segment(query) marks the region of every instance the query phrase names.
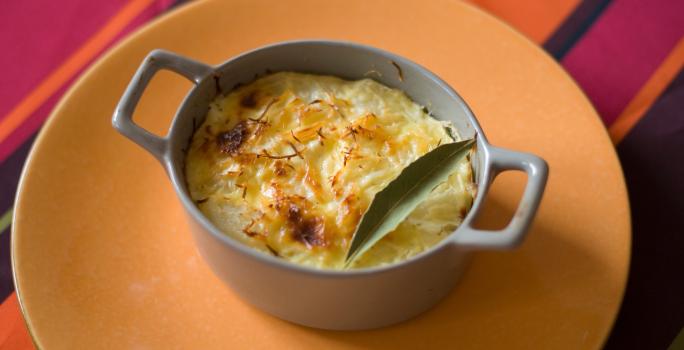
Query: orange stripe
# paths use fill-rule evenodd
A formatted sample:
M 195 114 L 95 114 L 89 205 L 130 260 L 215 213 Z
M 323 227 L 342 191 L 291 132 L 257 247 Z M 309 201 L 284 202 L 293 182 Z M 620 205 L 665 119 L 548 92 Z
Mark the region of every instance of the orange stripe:
M 135 18 L 155 0 L 132 0 L 127 4 L 97 32 L 92 36 L 62 64 L 50 74 L 16 106 L 12 109 L 6 117 L 0 121 L 0 144 L 50 97 L 90 61 Z
M 615 144 L 619 143 L 645 114 L 646 112 L 663 92 L 684 66 L 684 38 L 681 38 L 665 59 L 642 87 L 632 99 L 615 121 L 609 128 L 609 133 L 611 138 Z
M 556 0 L 550 1 L 528 0 L 507 1 L 493 0 L 466 0 L 469 2 L 502 19 L 540 45 L 551 35 L 572 12 L 580 2 L 579 0 Z
M 0 306 L 0 330 L 0 346 L 3 350 L 18 349 L 26 350 L 34 348 L 31 339 L 21 315 L 16 294 L 17 293 L 12 293 Z

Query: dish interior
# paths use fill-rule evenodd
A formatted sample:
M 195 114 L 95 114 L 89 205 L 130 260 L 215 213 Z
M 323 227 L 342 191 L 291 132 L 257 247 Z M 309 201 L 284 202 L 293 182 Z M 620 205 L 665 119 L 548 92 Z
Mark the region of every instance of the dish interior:
M 181 199 L 190 212 L 201 215 L 190 195 L 185 176 L 185 159 L 194 131 L 204 122 L 212 101 L 219 95 L 233 90 L 269 74 L 286 71 L 338 77 L 347 80 L 371 79 L 391 88 L 402 91 L 413 101 L 426 108 L 430 116 L 451 124 L 462 139 L 477 137 L 478 141 L 470 160 L 473 174 L 472 179 L 475 186 L 480 184 L 485 156 L 482 145 L 486 141 L 466 104 L 454 91 L 438 78 L 423 68 L 398 56 L 376 49 L 343 43 L 327 42 L 299 42 L 274 45 L 241 55 L 215 68 L 214 74 L 203 79 L 187 96 L 177 113 L 169 133 L 171 157 L 168 171 L 172 180 L 181 193 Z M 481 193 L 477 193 L 474 199 L 475 203 L 481 199 Z M 216 229 L 214 234 L 221 234 L 220 229 Z
M 458 132 L 447 122 L 430 117 L 424 108 L 412 101 L 400 90 L 389 88 L 371 79 L 347 81 L 335 77 L 288 72 L 280 72 L 265 76 L 249 84 L 219 95 L 211 104 L 205 122 L 196 128 L 186 159 L 185 175 L 192 199 L 205 216 L 225 234 L 264 253 L 302 265 L 318 268 L 344 269 L 346 254 L 356 227 L 376 194 L 387 186 L 409 164 L 440 145 L 461 140 Z M 395 229 L 352 263 L 349 267 L 360 268 L 388 265 L 414 256 L 438 243 L 456 229 L 471 208 L 474 190 L 469 154 L 462 158 L 450 177 L 440 185 Z

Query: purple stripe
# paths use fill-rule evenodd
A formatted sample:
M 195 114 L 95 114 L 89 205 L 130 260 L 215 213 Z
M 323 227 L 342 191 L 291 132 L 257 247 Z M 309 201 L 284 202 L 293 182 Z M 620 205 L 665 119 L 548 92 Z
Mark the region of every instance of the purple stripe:
M 34 134 L 26 141 L 11 155 L 7 158 L 4 162 L 0 163 L 0 215 L 10 208 L 14 201 L 17 186 L 23 165 L 32 145 L 36 135 Z
M 12 274 L 10 248 L 10 230 L 9 228 L 0 233 L 0 302 L 5 300 L 14 290 Z
M 684 73 L 682 70 L 663 94 L 617 147 L 624 170 L 632 208 L 633 240 L 631 269 L 623 306 L 611 337 L 605 349 L 666 349 L 684 324 L 684 202 Z
M 23 165 L 34 141 L 36 135 L 34 134 L 28 140 L 0 165 L 0 217 L 12 207 L 14 200 L 18 183 Z M 14 289 L 12 274 L 10 250 L 10 227 L 0 234 L 0 300 L 4 300 Z
M 567 53 L 592 25 L 611 2 L 611 0 L 584 0 L 575 9 L 564 21 L 561 25 L 545 43 L 544 48 L 555 58 L 559 60 L 563 58 Z

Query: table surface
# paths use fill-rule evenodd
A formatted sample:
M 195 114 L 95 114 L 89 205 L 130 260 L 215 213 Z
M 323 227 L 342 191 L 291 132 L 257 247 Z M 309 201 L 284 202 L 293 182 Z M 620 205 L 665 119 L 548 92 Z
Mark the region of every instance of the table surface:
M 684 265 L 684 224 L 680 216 L 684 208 L 684 154 L 678 150 L 684 149 L 684 43 L 684 1 L 664 0 L 645 3 L 635 0 L 596 1 L 550 0 L 494 2 L 484 0 L 472 2 L 509 23 L 542 46 L 566 68 L 584 90 L 600 114 L 613 141 L 623 166 L 631 203 L 633 231 L 632 264 L 623 305 L 611 336 L 606 344 L 606 348 L 667 348 L 684 325 L 684 279 L 676 278 Z M 0 82 L 0 232 L 0 299 L 5 299 L 0 309 L 0 331 L 0 349 L 23 349 L 32 347 L 19 313 L 11 279 L 9 245 L 13 200 L 20 171 L 38 130 L 67 87 L 102 52 L 139 26 L 165 11 L 173 11 L 174 1 L 124 0 L 95 3 L 83 0 L 57 4 L 43 0 L 0 4 L 0 44 L 7 49 L 0 59 L 6 78 Z

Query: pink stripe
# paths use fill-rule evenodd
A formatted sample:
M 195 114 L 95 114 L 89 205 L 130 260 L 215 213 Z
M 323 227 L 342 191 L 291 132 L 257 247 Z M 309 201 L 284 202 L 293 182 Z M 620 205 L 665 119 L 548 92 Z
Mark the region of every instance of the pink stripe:
M 593 26 L 565 57 L 562 62 L 565 67 L 586 92 L 607 125 L 612 123 L 684 34 L 684 0 L 655 0 L 646 2 L 642 0 L 614 0 Z
M 128 2 L 128 0 L 113 0 L 103 1 L 81 0 L 58 1 L 50 0 L 33 0 L 29 1 L 0 1 L 0 46 L 2 50 L 0 57 L 0 67 L 3 67 L 3 77 L 0 81 L 0 119 L 4 118 L 10 110 L 44 78 L 59 65 L 86 40 L 99 29 L 101 25 Z
M 157 0 L 146 8 L 135 18 L 113 39 L 113 43 L 115 43 L 126 37 L 130 33 L 134 31 L 156 17 L 161 14 L 174 4 L 172 0 Z
M 42 125 L 54 106 L 59 100 L 63 94 L 71 84 L 92 62 L 88 62 L 90 63 L 80 71 L 67 83 L 52 96 L 39 108 L 18 128 L 0 144 L 0 164 L 18 148 L 22 145 L 22 143 L 38 130 Z M 128 34 L 160 13 L 172 3 L 167 0 L 160 0 L 147 8 L 124 28 L 108 46 L 110 46 Z M 0 95 L 0 98 L 5 98 L 5 96 Z M 0 103 L 5 103 L 1 99 Z M 86 36 L 83 41 L 87 40 Z M 114 13 L 113 11 L 110 16 Z

